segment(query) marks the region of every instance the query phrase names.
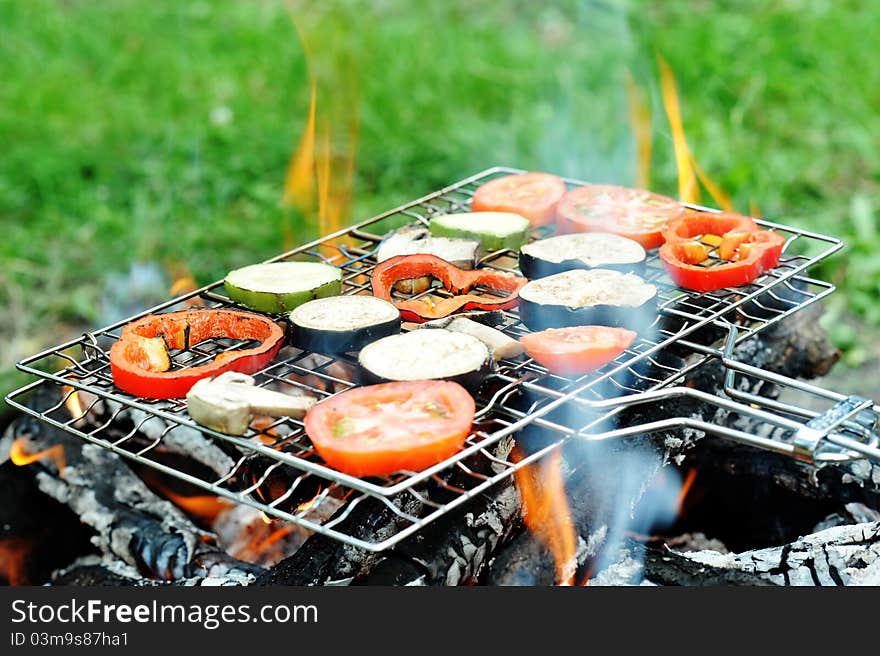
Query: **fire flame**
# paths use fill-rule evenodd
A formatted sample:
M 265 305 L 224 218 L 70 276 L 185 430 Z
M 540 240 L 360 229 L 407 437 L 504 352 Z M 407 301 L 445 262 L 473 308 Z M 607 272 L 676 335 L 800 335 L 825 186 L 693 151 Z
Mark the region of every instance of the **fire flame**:
M 8 585 L 13 586 L 25 585 L 29 584 L 26 566 L 27 560 L 35 545 L 33 540 L 14 536 L 0 539 L 0 578 L 5 579 Z
M 307 61 L 310 89 L 310 104 L 302 135 L 289 160 L 281 204 L 296 208 L 314 225 L 316 218 L 320 234 L 325 235 L 338 231 L 349 222 L 355 164 L 355 156 L 360 124 L 359 119 L 357 86 L 352 63 L 329 48 L 322 47 L 316 50 L 320 59 L 313 56 L 311 39 L 321 39 L 326 31 L 317 26 L 308 35 L 296 17 L 292 15 Z M 295 237 L 289 233 L 285 238 L 292 242 Z M 324 253 L 331 257 L 337 253 Z
M 701 196 L 698 180 L 722 210 L 734 212 L 730 196 L 704 172 L 696 160 L 687 142 L 682 120 L 676 81 L 672 70 L 666 61 L 658 55 L 662 99 L 671 130 L 678 174 L 679 199 L 684 202 L 700 204 Z
M 211 495 L 190 496 L 178 494 L 165 487 L 163 495 L 188 514 L 204 522 L 209 525 L 213 523 L 220 514 L 233 507 L 234 503 L 223 497 Z
M 167 266 L 168 273 L 173 280 L 169 290 L 170 295 L 174 297 L 191 293 L 200 287 L 188 266 L 182 262 L 174 262 Z M 187 299 L 184 303 L 184 307 L 200 307 L 204 306 L 204 300 L 197 296 Z
M 19 438 L 15 440 L 10 449 L 10 458 L 13 463 L 18 466 L 25 466 L 40 460 L 48 459 L 54 461 L 60 477 L 63 477 L 66 464 L 63 445 L 59 444 L 55 445 L 34 453 L 28 453 L 25 447 L 25 438 Z
M 73 419 L 80 419 L 85 415 L 80 399 L 79 392 L 71 386 L 66 386 L 62 389 L 66 395 L 65 402 L 65 406 Z
M 635 138 L 637 155 L 636 186 L 645 189 L 650 188 L 650 171 L 652 147 L 652 118 L 650 108 L 646 101 L 644 94 L 638 86 L 631 72 L 627 70 L 626 81 L 629 104 L 629 117 Z
M 681 486 L 678 497 L 676 507 L 676 516 L 681 518 L 685 502 L 694 484 L 697 477 L 697 469 L 692 467 L 688 472 Z
M 543 461 L 517 469 L 515 473 L 515 481 L 521 497 L 524 524 L 550 551 L 553 556 L 556 568 L 556 580 L 559 585 L 573 585 L 576 568 L 576 535 L 564 486 L 561 449 L 556 449 Z

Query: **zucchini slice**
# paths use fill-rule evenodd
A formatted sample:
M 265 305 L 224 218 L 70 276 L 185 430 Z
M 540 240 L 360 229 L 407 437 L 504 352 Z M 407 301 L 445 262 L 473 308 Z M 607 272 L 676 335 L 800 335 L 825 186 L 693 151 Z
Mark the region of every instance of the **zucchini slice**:
M 359 353 L 358 383 L 365 384 L 400 381 L 443 379 L 457 382 L 470 390 L 478 389 L 492 368 L 493 361 L 488 348 L 483 342 L 473 336 L 444 329 L 431 329 L 413 331 L 383 338 L 365 346 Z
M 253 310 L 268 313 L 280 313 L 287 312 L 312 299 L 340 295 L 342 287 L 342 269 L 326 264 L 311 262 L 277 262 L 247 266 L 230 272 L 224 280 L 225 289 L 230 299 Z
M 443 215 L 432 218 L 430 225 L 431 233 L 436 236 L 480 240 L 484 250 L 488 252 L 508 249 L 517 250 L 529 240 L 530 224 L 527 219 L 517 214 L 506 212 L 473 212 Z
M 289 315 L 291 327 L 291 341 L 293 345 L 308 351 L 323 353 L 340 353 L 360 350 L 366 344 L 384 337 L 399 333 L 401 324 L 400 312 L 392 303 L 372 296 L 357 295 L 353 296 L 337 296 L 312 300 L 294 309 Z
M 520 251 L 519 266 L 523 275 L 530 279 L 536 279 L 575 269 L 591 269 L 595 268 L 614 269 L 626 272 L 642 272 L 646 258 L 646 251 L 638 242 L 615 234 L 596 232 L 587 232 L 556 236 L 536 241 L 523 246 Z
M 640 332 L 652 325 L 657 319 L 656 299 L 657 288 L 636 275 L 612 270 L 598 269 L 589 270 L 575 269 L 530 282 L 519 291 L 519 314 L 524 324 L 533 331 L 570 326 L 589 325 L 601 325 L 623 327 Z

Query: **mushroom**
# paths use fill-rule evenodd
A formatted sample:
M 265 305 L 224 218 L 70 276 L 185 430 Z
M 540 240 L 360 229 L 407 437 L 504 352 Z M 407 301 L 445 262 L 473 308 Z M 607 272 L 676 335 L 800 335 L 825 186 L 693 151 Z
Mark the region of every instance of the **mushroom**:
M 243 435 L 247 430 L 253 415 L 257 414 L 275 417 L 285 417 L 302 418 L 308 409 L 316 403 L 314 398 L 303 395 L 290 395 L 258 387 L 253 377 L 236 372 L 226 372 L 216 377 L 202 379 L 191 388 L 187 395 L 187 408 L 191 418 L 205 427 L 224 433 L 234 435 Z

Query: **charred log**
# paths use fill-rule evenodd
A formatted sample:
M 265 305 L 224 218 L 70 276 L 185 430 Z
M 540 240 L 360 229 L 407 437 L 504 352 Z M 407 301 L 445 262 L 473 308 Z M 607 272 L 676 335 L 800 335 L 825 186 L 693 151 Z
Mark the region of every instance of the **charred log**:
M 880 521 L 834 527 L 801 538 L 795 542 L 778 547 L 748 551 L 737 554 L 721 554 L 709 551 L 682 554 L 681 558 L 699 564 L 733 573 L 743 573 L 776 585 L 836 586 L 855 585 L 875 586 L 880 585 Z
M 236 560 L 217 548 L 213 535 L 197 527 L 176 506 L 154 494 L 118 455 L 94 445 L 85 443 L 50 425 L 25 416 L 13 425 L 0 443 L 0 460 L 6 461 L 13 443 L 17 441 L 29 453 L 37 453 L 58 446 L 63 447 L 64 463 L 41 460 L 30 465 L 37 485 L 42 492 L 73 510 L 94 532 L 91 541 L 103 553 L 120 560 L 144 577 L 167 580 L 219 577 L 245 585 L 262 569 Z
M 0 466 L 0 499 L 4 500 L 0 506 L 0 584 L 29 585 L 38 585 L 48 580 L 53 570 L 67 564 L 80 555 L 95 551 L 89 540 L 92 533 L 69 507 L 41 493 L 32 475 L 25 469 L 6 462 Z M 57 535 L 64 535 L 64 541 L 52 539 Z

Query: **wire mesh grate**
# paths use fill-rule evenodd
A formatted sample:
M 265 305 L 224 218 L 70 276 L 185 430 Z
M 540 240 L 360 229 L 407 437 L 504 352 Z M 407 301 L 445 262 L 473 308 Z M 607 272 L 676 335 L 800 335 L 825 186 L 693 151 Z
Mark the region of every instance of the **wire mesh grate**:
M 643 277 L 659 289 L 659 312 L 649 328 L 616 361 L 589 375 L 571 378 L 554 375 L 526 356 L 501 361 L 477 397 L 477 418 L 462 452 L 426 470 L 365 479 L 351 477 L 325 466 L 312 447 L 300 420 L 256 418 L 243 437 L 225 435 L 200 426 L 189 418 L 184 399 L 150 401 L 124 394 L 113 385 L 107 354 L 125 323 L 148 314 L 193 306 L 232 307 L 220 281 L 23 360 L 18 367 L 40 379 L 6 397 L 10 404 L 76 436 L 210 492 L 258 508 L 270 517 L 290 521 L 338 540 L 373 551 L 386 549 L 534 460 L 544 451 L 514 463 L 505 439 L 532 424 L 558 440 L 603 430 L 620 406 L 596 413 L 595 402 L 641 395 L 673 385 L 710 358 L 720 357 L 724 338 L 735 325 L 739 342 L 832 292 L 834 286 L 808 277 L 809 268 L 841 247 L 840 240 L 765 221 L 762 226 L 782 233 L 787 241 L 779 266 L 745 287 L 700 294 L 679 289 L 667 277 L 655 252 L 649 254 Z M 379 245 L 390 230 L 412 221 L 427 225 L 433 215 L 469 210 L 474 189 L 493 178 L 520 171 L 497 166 L 378 216 L 269 260 L 308 260 L 328 262 L 343 269 L 343 294 L 368 294 Z M 353 387 L 356 361 L 352 354 L 333 357 L 285 346 L 276 360 L 255 375 L 258 385 L 287 392 L 306 392 L 319 400 Z M 377 500 L 398 519 L 396 531 L 379 541 L 365 541 L 349 530 L 347 522 L 357 507 L 368 500 Z M 171 355 L 176 368 L 207 363 L 219 353 L 249 345 L 235 340 L 213 339 Z M 516 252 L 498 251 L 484 255 L 480 265 L 518 273 Z M 516 338 L 526 332 L 515 310 L 508 310 L 498 328 Z M 196 462 L 181 463 L 168 455 L 197 450 Z M 50 388 L 61 391 L 60 395 L 32 393 Z M 583 405 L 584 412 L 554 412 Z M 810 256 L 794 252 L 803 243 Z M 45 407 L 33 407 L 36 399 L 46 399 Z M 547 229 L 536 231 L 535 237 L 546 236 Z M 584 183 L 567 179 L 569 187 Z

